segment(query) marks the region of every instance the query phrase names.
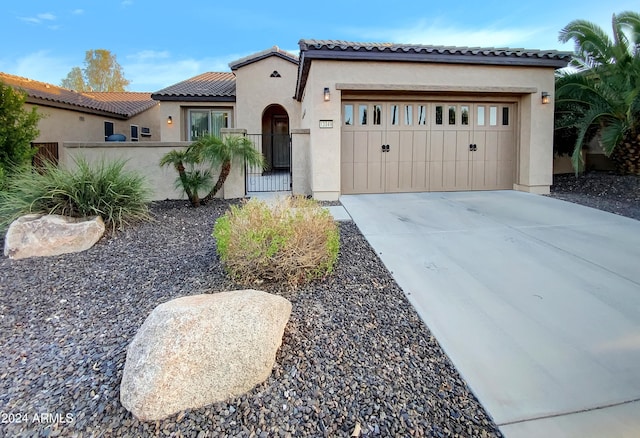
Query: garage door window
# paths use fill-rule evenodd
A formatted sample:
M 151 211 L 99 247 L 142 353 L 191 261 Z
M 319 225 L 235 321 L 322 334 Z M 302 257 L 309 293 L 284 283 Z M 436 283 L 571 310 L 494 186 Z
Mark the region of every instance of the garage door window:
M 418 125 L 426 125 L 426 119 L 427 121 L 426 112 L 426 106 L 424 105 L 419 105 L 418 108 Z
M 485 124 L 485 107 L 483 106 L 478 106 L 477 109 L 477 125 L 480 126 L 484 126 Z
M 508 126 L 509 124 L 509 107 L 503 107 L 502 112 L 502 125 L 504 126 Z
M 413 105 L 405 105 L 404 120 L 404 124 L 407 126 L 411 126 L 413 123 Z
M 439 105 L 435 107 L 435 117 L 436 125 L 442 125 L 443 123 L 443 107 Z
M 382 109 L 381 105 L 374 105 L 373 110 L 373 124 L 376 125 L 381 125 L 382 123 Z
M 359 105 L 359 121 L 360 125 L 367 125 L 367 115 L 368 105 Z
M 349 104 L 345 105 L 344 106 L 344 124 L 347 125 L 352 125 L 353 123 L 353 105 Z
M 462 106 L 461 107 L 461 124 L 464 125 L 469 125 L 469 106 L 464 105 Z

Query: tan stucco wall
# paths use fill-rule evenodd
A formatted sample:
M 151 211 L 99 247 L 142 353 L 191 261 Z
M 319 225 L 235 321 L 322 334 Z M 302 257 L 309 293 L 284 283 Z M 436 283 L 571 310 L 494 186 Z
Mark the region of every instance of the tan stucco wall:
M 184 141 L 188 140 L 187 127 L 188 110 L 194 108 L 202 108 L 226 110 L 231 112 L 230 129 L 238 126 L 236 122 L 236 111 L 234 102 L 197 102 L 163 101 L 159 103 L 159 120 L 161 136 L 161 141 L 168 142 Z M 170 115 L 172 118 L 172 123 L 168 125 L 167 120 Z
M 246 129 L 249 134 L 262 134 L 262 116 L 266 108 L 272 104 L 280 104 L 287 112 L 289 117 L 290 129 L 294 129 L 298 127 L 300 104 L 294 98 L 297 70 L 297 65 L 276 56 L 272 56 L 239 68 L 235 71 L 236 77 L 236 127 Z M 270 77 L 273 71 L 278 71 L 282 77 Z
M 114 133 L 122 133 L 130 140 L 130 125 L 139 125 L 139 142 L 156 141 L 160 140 L 159 119 L 160 109 L 158 105 L 127 120 L 121 120 L 99 115 L 89 114 L 72 110 L 30 104 L 26 104 L 25 108 L 37 107 L 39 113 L 45 116 L 38 124 L 40 134 L 33 142 L 40 143 L 57 142 L 61 162 L 66 149 L 62 146 L 64 142 L 74 141 L 97 142 L 104 142 L 104 121 L 114 122 Z M 152 135 L 148 137 L 140 136 L 142 127 L 149 127 Z
M 310 166 L 310 152 L 309 143 L 310 131 L 307 129 L 291 129 L 292 141 L 292 193 L 298 195 L 308 195 L 312 193 L 310 175 L 311 177 Z
M 302 120 L 301 127 L 310 129 L 310 147 L 313 196 L 319 199 L 337 199 L 340 193 L 340 148 L 341 102 L 342 90 L 335 87 L 338 83 L 342 89 L 347 84 L 361 84 L 370 93 L 385 91 L 395 94 L 419 92 L 428 97 L 430 88 L 438 91 L 439 96 L 452 95 L 445 90 L 455 90 L 455 95 L 467 101 L 475 96 L 509 96 L 519 109 L 518 115 L 519 131 L 517 136 L 519 161 L 514 188 L 541 193 L 547 192 L 552 181 L 553 97 L 550 104 L 542 105 L 540 93 L 546 91 L 553 94 L 554 86 L 554 69 L 501 66 L 481 66 L 448 64 L 313 60 L 311 66 L 301 107 Z M 333 120 L 333 129 L 319 129 L 319 120 Z M 323 87 L 330 87 L 331 98 L 328 103 L 323 100 Z M 507 89 L 509 93 L 493 93 Z
M 111 143 L 99 142 L 67 142 L 60 148 L 64 150 L 64 159 L 60 159 L 60 165 L 70 169 L 74 168 L 74 157 L 83 157 L 90 163 L 95 163 L 101 161 L 126 160 L 125 168 L 143 175 L 152 191 L 152 200 L 177 199 L 186 199 L 184 193 L 175 187 L 177 173 L 172 166 L 159 167 L 159 162 L 164 155 L 174 149 L 184 149 L 189 146 L 189 142 L 115 142 Z M 232 168 L 232 171 L 222 189 L 217 197 L 232 198 L 244 197 L 244 174 L 243 169 Z M 214 169 L 213 173 L 216 180 L 219 174 L 219 169 Z

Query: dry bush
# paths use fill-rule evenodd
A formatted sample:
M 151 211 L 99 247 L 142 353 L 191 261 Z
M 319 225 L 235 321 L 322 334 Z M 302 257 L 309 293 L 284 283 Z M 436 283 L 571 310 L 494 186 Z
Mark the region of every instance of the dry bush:
M 338 255 L 339 245 L 339 233 L 337 225 L 328 211 L 320 207 L 315 201 L 299 197 L 288 197 L 271 204 L 252 199 L 241 206 L 234 206 L 223 216 L 216 221 L 213 234 L 217 241 L 217 250 L 228 273 L 237 282 L 247 284 L 264 281 L 283 281 L 295 286 L 303 282 L 322 277 L 332 271 Z

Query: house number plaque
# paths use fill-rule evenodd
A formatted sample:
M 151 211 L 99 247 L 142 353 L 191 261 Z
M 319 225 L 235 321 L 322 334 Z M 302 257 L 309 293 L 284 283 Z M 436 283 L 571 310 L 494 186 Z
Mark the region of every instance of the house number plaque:
M 319 123 L 319 128 L 333 128 L 333 120 L 320 120 Z

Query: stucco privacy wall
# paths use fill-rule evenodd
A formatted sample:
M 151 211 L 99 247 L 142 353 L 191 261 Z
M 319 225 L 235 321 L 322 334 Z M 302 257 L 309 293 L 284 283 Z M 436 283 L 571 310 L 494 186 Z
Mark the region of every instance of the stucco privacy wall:
M 38 112 L 44 116 L 38 123 L 39 135 L 33 142 L 38 143 L 46 143 L 53 142 L 58 143 L 59 160 L 63 162 L 66 149 L 62 146 L 65 141 L 79 141 L 104 142 L 105 134 L 104 122 L 114 122 L 114 133 L 123 133 L 129 140 L 131 125 L 150 128 L 151 137 L 142 137 L 139 129 L 139 142 L 160 141 L 160 126 L 159 119 L 160 109 L 158 105 L 126 120 L 116 119 L 107 116 L 90 114 L 71 110 L 26 103 L 25 107 L 29 109 L 36 106 Z
M 302 120 L 301 127 L 310 129 L 310 146 L 313 196 L 319 199 L 337 199 L 340 192 L 340 137 L 342 93 L 347 89 L 365 90 L 372 94 L 382 92 L 392 95 L 421 93 L 427 100 L 435 100 L 453 96 L 462 99 L 471 99 L 475 97 L 508 96 L 517 103 L 519 128 L 517 132 L 518 164 L 515 189 L 543 193 L 548 192 L 552 179 L 553 103 L 542 105 L 540 92 L 545 91 L 553 96 L 554 86 L 554 67 L 531 67 L 445 64 L 412 62 L 323 60 L 314 59 L 310 68 L 302 101 Z M 333 129 L 319 129 L 319 120 L 333 120 Z M 329 87 L 331 95 L 330 101 L 323 101 L 323 87 Z
M 185 199 L 184 193 L 175 187 L 177 173 L 173 166 L 160 167 L 159 162 L 164 155 L 174 149 L 183 150 L 191 143 L 187 142 L 117 142 L 111 143 L 99 142 L 66 142 L 63 147 L 65 151 L 59 165 L 72 170 L 75 166 L 75 159 L 82 156 L 90 163 L 99 163 L 102 159 L 106 162 L 117 160 L 126 160 L 126 170 L 133 171 L 144 176 L 152 193 L 151 200 L 178 199 Z M 240 169 L 232 167 L 232 171 L 218 196 L 228 198 L 235 198 L 244 196 L 244 172 Z M 216 179 L 220 169 L 214 169 L 214 175 Z M 229 130 L 232 134 L 234 130 Z

